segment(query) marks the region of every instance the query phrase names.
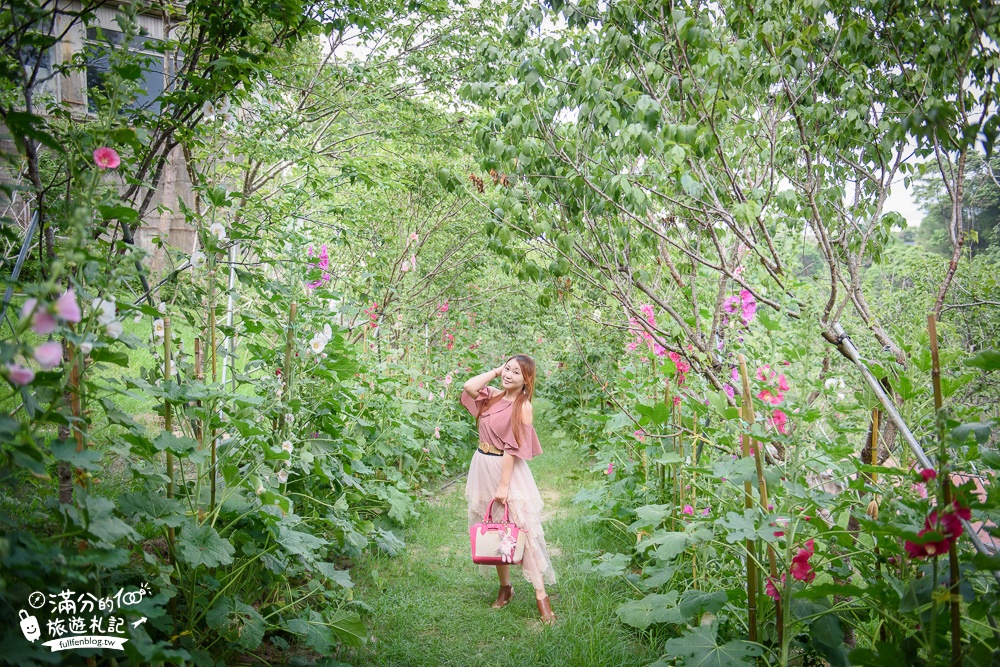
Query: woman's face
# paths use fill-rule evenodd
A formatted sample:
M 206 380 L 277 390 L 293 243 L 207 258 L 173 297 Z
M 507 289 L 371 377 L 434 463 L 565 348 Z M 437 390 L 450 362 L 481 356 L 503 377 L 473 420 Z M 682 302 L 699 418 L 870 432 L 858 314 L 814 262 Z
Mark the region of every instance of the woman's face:
M 505 391 L 512 392 L 521 391 L 524 381 L 520 365 L 516 359 L 510 359 L 504 366 L 501 375 L 502 384 Z

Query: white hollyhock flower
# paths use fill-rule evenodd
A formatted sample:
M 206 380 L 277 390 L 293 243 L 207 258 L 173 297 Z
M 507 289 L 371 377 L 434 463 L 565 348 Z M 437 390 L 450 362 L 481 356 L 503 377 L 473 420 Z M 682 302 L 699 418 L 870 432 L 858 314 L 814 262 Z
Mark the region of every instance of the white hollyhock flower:
M 433 401 L 434 400 L 434 396 L 433 393 L 429 393 L 428 396 L 427 400 L 429 401 Z
M 293 424 L 295 419 L 293 414 L 289 413 L 290 414 L 286 414 L 286 423 L 290 425 L 291 424 Z
M 332 329 L 330 325 L 328 324 L 324 324 L 323 334 L 328 340 L 332 338 Z
M 195 269 L 199 269 L 203 267 L 206 262 L 206 256 L 204 252 L 200 251 L 195 251 L 191 256 L 190 260 L 191 266 Z
M 288 478 L 288 472 L 282 468 L 277 474 L 277 478 L 279 482 L 283 484 L 287 482 Z
M 166 312 L 166 304 L 163 300 L 157 304 L 157 309 L 161 314 L 165 314 Z
M 227 236 L 226 229 L 224 225 L 220 222 L 216 222 L 209 226 L 209 233 L 215 236 L 218 241 L 222 241 L 226 240 Z
M 320 354 L 323 350 L 327 344 L 328 340 L 324 335 L 317 333 L 309 343 L 311 350 L 316 354 Z
M 133 319 L 134 322 L 137 323 L 141 322 L 143 315 L 141 312 L 137 313 Z
M 281 449 L 289 454 L 293 453 L 294 447 L 291 441 L 287 440 L 282 442 Z
M 107 325 L 115 319 L 116 313 L 116 307 L 114 297 L 108 300 L 99 298 L 92 299 L 92 307 L 95 311 L 99 311 L 98 318 L 99 325 Z
M 123 332 L 124 331 L 122 322 L 118 320 L 114 320 L 107 324 L 105 329 L 108 336 L 114 339 L 118 339 Z
M 163 319 L 156 319 L 153 323 L 154 331 L 154 335 L 158 338 L 162 338 L 165 333 L 165 327 Z
M 601 319 L 601 312 L 599 309 L 595 309 L 593 316 L 596 321 L 600 321 Z
M 92 351 L 93 347 L 93 343 L 89 342 L 82 342 L 79 346 L 80 351 L 85 355 L 87 355 Z

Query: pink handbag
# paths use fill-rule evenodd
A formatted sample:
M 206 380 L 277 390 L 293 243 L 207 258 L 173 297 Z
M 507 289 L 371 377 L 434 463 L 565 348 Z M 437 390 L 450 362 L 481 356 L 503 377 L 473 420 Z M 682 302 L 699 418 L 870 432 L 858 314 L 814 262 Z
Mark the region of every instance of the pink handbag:
M 504 515 L 501 523 L 492 523 L 492 510 L 494 499 L 490 502 L 482 521 L 470 527 L 470 536 L 472 559 L 474 563 L 494 565 L 508 564 L 518 564 L 522 562 L 525 543 L 525 533 L 515 524 L 509 520 L 508 507 L 504 503 Z

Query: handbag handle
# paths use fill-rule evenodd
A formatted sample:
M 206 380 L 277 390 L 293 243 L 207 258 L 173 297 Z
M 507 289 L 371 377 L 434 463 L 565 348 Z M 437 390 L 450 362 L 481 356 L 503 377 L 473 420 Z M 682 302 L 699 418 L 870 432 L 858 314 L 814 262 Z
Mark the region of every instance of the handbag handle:
M 492 498 L 483 518 L 483 523 L 489 523 L 492 519 L 492 510 L 493 504 L 496 499 Z M 504 503 L 504 515 L 502 521 L 505 524 L 509 522 L 508 506 L 507 503 Z

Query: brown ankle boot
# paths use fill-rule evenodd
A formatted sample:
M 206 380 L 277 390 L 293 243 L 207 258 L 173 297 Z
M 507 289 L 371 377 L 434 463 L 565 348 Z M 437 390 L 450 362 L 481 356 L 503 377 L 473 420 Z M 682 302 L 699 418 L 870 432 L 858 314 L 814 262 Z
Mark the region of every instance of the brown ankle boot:
M 536 599 L 537 606 L 543 623 L 550 625 L 556 622 L 557 618 L 552 609 L 550 604 L 549 597 L 547 596 L 542 599 Z
M 492 607 L 497 609 L 502 608 L 508 604 L 513 596 L 513 590 L 512 585 L 501 585 L 498 594 L 497 600 L 493 603 Z

